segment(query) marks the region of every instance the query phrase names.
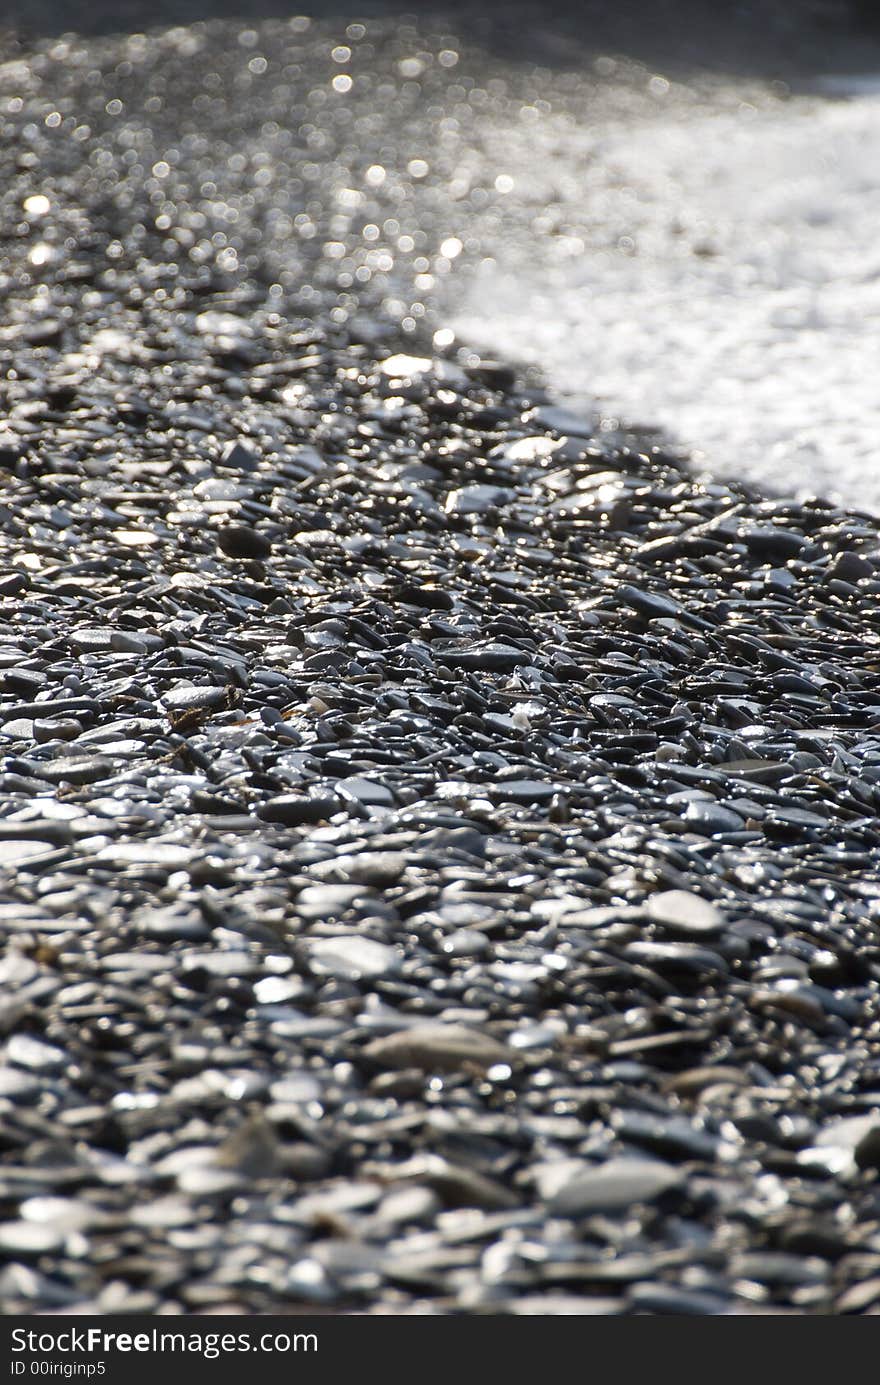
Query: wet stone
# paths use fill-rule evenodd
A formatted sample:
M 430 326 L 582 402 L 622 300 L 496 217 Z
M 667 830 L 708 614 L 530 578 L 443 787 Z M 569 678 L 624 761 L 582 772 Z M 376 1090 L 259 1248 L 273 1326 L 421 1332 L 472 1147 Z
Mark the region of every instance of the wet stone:
M 99 755 L 74 755 L 72 756 L 60 756 L 35 768 L 40 777 L 53 784 L 87 785 L 111 777 L 115 767 L 113 760 Z
M 504 1045 L 487 1035 L 457 1024 L 427 1024 L 413 1026 L 395 1034 L 375 1040 L 364 1049 L 364 1056 L 376 1067 L 387 1069 L 417 1068 L 425 1071 L 452 1072 L 469 1068 L 486 1068 L 509 1060 L 510 1052 Z
M 615 1158 L 594 1166 L 585 1166 L 565 1182 L 549 1199 L 549 1210 L 553 1215 L 578 1217 L 598 1212 L 620 1211 L 639 1203 L 650 1202 L 679 1187 L 682 1181 L 680 1173 L 673 1167 L 659 1161 L 635 1158 Z
M 481 648 L 471 649 L 445 649 L 438 653 L 438 658 L 452 669 L 465 671 L 504 672 L 530 662 L 530 654 L 515 647 L 500 643 L 492 643 Z
M 516 363 L 483 361 L 441 321 L 445 291 L 498 241 L 500 148 L 513 159 L 502 197 L 509 244 L 535 219 L 518 164 L 544 140 L 637 109 L 645 73 L 565 73 L 511 60 L 503 44 L 437 32 L 417 13 L 405 39 L 387 5 L 356 27 L 318 6 L 308 22 L 267 15 L 192 27 L 197 0 L 178 0 L 172 32 L 130 0 L 124 11 L 143 32 L 42 38 L 14 25 L 0 152 L 4 237 L 0 467 L 0 1111 L 1 1297 L 10 1314 L 700 1315 L 877 1313 L 877 1249 L 880 720 L 878 519 L 818 499 L 766 498 L 737 475 L 700 476 L 659 433 L 627 421 L 577 416 Z M 782 9 L 792 70 L 809 20 L 770 0 L 760 8 L 769 66 Z M 447 170 L 462 166 L 472 185 L 450 224 Z M 708 109 L 715 97 L 674 84 L 663 101 Z M 352 93 L 333 90 L 347 46 L 357 60 Z M 155 187 L 158 234 L 144 225 L 144 169 Z M 463 122 L 461 91 L 478 71 L 481 100 Z M 525 144 L 501 136 L 536 110 Z M 48 35 L 63 7 L 41 0 Z M 425 299 L 422 256 L 437 280 Z
M 738 540 L 744 544 L 752 556 L 760 561 L 781 562 L 798 556 L 805 543 L 803 536 L 780 526 L 755 524 L 740 527 L 737 533 Z
M 662 973 L 692 973 L 696 975 L 713 974 L 727 974 L 728 966 L 724 958 L 710 949 L 683 942 L 656 942 L 647 941 L 628 944 L 623 951 L 626 958 L 655 969 Z
M 65 1239 L 64 1232 L 54 1226 L 26 1220 L 0 1223 L 0 1248 L 6 1255 L 32 1258 L 62 1249 Z
M 272 551 L 272 543 L 266 536 L 250 526 L 242 525 L 228 525 L 217 533 L 217 545 L 227 557 L 242 560 L 260 560 L 268 557 Z
M 841 581 L 852 584 L 876 575 L 878 565 L 857 552 L 846 551 L 836 555 L 823 574 L 823 582 Z
M 69 1061 L 67 1053 L 62 1049 L 41 1039 L 24 1034 L 15 1034 L 6 1043 L 6 1056 L 9 1062 L 18 1067 L 37 1073 L 53 1073 L 62 1070 Z
M 745 821 L 738 813 L 714 803 L 701 800 L 694 800 L 689 803 L 684 814 L 684 821 L 692 830 L 707 836 L 723 835 L 742 831 L 745 827 Z
M 492 797 L 500 801 L 527 804 L 540 804 L 549 802 L 559 790 L 558 786 L 543 781 L 523 779 L 524 780 L 510 780 L 494 785 L 491 791 Z
M 634 611 L 648 620 L 662 618 L 675 618 L 680 614 L 681 608 L 677 602 L 652 592 L 647 592 L 625 584 L 618 592 L 619 599 Z
M 296 794 L 276 795 L 259 805 L 256 811 L 259 818 L 266 822 L 290 827 L 317 823 L 330 817 L 337 811 L 339 804 L 337 799 L 324 796 Z
M 477 484 L 449 493 L 445 507 L 447 513 L 455 515 L 481 514 L 496 507 L 511 502 L 515 497 L 515 492 L 501 487 Z
M 339 935 L 332 938 L 309 940 L 303 944 L 307 956 L 309 969 L 317 976 L 329 976 L 359 980 L 391 975 L 400 970 L 401 960 L 399 954 L 391 947 L 358 935 Z
M 228 696 L 226 688 L 207 685 L 183 685 L 171 689 L 164 693 L 161 700 L 165 708 L 173 712 L 181 712 L 197 709 L 213 710 L 227 706 Z
M 718 1136 L 692 1126 L 689 1122 L 681 1118 L 656 1116 L 640 1112 L 625 1111 L 616 1113 L 612 1121 L 613 1127 L 619 1139 L 639 1146 L 667 1160 L 703 1160 L 712 1162 L 717 1156 L 722 1141 Z
M 336 787 L 339 792 L 345 796 L 356 800 L 367 807 L 390 808 L 394 806 L 394 796 L 392 791 L 385 785 L 377 781 L 363 777 L 353 776 L 338 780 Z
M 724 921 L 720 912 L 713 904 L 692 892 L 681 890 L 668 890 L 653 895 L 646 901 L 646 912 L 653 921 L 663 926 L 666 931 L 692 938 L 715 937 L 723 931 Z

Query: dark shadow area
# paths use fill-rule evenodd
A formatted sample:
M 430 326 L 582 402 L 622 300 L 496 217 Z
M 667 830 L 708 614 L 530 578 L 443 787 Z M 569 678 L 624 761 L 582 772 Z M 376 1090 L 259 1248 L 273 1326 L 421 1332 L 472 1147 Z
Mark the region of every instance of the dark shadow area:
M 139 31 L 209 20 L 256 21 L 306 15 L 317 20 L 395 19 L 448 29 L 507 58 L 563 68 L 580 68 L 585 58 L 601 53 L 618 54 L 656 66 L 674 75 L 701 70 L 790 80 L 816 73 L 870 71 L 880 66 L 880 7 L 875 0 L 758 0 L 737 4 L 714 0 L 531 0 L 436 0 L 418 5 L 402 0 L 73 0 L 6 0 L 0 15 L 0 35 L 8 53 L 22 41 L 72 32 L 88 36 Z

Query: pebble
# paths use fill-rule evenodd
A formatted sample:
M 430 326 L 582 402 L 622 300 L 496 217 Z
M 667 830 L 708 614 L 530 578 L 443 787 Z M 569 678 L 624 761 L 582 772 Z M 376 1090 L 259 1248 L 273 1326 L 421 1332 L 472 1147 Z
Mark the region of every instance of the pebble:
M 67 1053 L 59 1047 L 23 1033 L 12 1035 L 5 1045 L 6 1058 L 12 1064 L 36 1073 L 53 1073 L 62 1070 L 69 1061 Z
M 257 809 L 257 816 L 264 821 L 291 827 L 321 822 L 332 816 L 338 807 L 338 799 L 327 796 L 295 794 L 282 794 L 265 800 Z
M 65 1241 L 65 1235 L 58 1227 L 31 1221 L 22 1220 L 0 1223 L 0 1249 L 8 1255 L 31 1257 L 36 1257 L 61 1250 Z
M 272 553 L 272 543 L 266 536 L 250 526 L 242 525 L 228 525 L 217 532 L 217 544 L 221 551 L 228 557 L 241 560 L 261 560 L 266 558 Z
M 677 1117 L 661 1116 L 642 1112 L 618 1111 L 611 1122 L 619 1139 L 639 1146 L 669 1160 L 701 1160 L 711 1162 L 717 1157 L 721 1144 L 720 1138 L 705 1130 L 698 1129 L 686 1120 Z
M 804 537 L 796 532 L 774 525 L 753 524 L 741 526 L 737 532 L 737 539 L 744 544 L 752 556 L 762 561 L 781 562 L 798 556 L 805 543 Z
M 162 695 L 161 702 L 165 708 L 174 712 L 182 712 L 198 709 L 211 710 L 227 706 L 228 694 L 225 688 L 207 685 L 203 686 L 183 685 L 172 688 Z
M 850 551 L 844 551 L 836 555 L 826 569 L 823 578 L 825 582 L 840 581 L 852 584 L 876 576 L 877 564 L 871 561 L 861 554 Z
M 323 867 L 312 867 L 312 874 L 319 874 L 376 887 L 386 887 L 397 883 L 407 868 L 409 857 L 402 851 L 364 851 L 356 854 L 343 854 L 334 858 Z
M 490 791 L 492 797 L 502 802 L 510 802 L 524 804 L 540 804 L 550 802 L 559 790 L 559 786 L 537 780 L 522 779 L 524 780 L 509 780 L 495 785 Z
M 369 807 L 390 808 L 394 806 L 394 796 L 392 791 L 385 785 L 377 781 L 362 777 L 352 776 L 347 778 L 339 780 L 336 785 L 337 791 L 345 796 Z
M 506 1047 L 491 1037 L 459 1024 L 446 1023 L 416 1025 L 372 1042 L 364 1050 L 365 1057 L 377 1067 L 387 1069 L 419 1068 L 423 1071 L 452 1072 L 467 1068 L 486 1068 L 509 1060 L 510 1054 Z
M 728 964 L 717 952 L 693 944 L 678 942 L 665 943 L 647 941 L 628 944 L 623 953 L 629 959 L 653 968 L 662 973 L 671 972 L 693 973 L 698 975 L 711 974 L 719 975 L 728 973 Z
M 395 949 L 384 944 L 356 935 L 338 935 L 332 938 L 310 940 L 304 944 L 310 969 L 313 974 L 360 980 L 392 975 L 400 970 L 401 960 Z
M 446 512 L 453 515 L 483 514 L 487 511 L 509 502 L 515 498 L 515 492 L 501 487 L 477 484 L 465 487 L 450 493 L 445 504 Z
M 651 1202 L 681 1186 L 682 1177 L 675 1168 L 660 1161 L 636 1158 L 613 1158 L 600 1165 L 582 1167 L 549 1198 L 548 1207 L 552 1215 L 575 1217 L 601 1212 L 612 1212 L 628 1208 L 638 1203 Z
M 470 649 L 463 648 L 442 650 L 442 659 L 450 668 L 465 671 L 492 672 L 506 672 L 531 661 L 528 653 L 516 647 L 501 643 L 490 643 L 482 647 Z
M 83 755 L 60 756 L 44 765 L 34 766 L 35 772 L 43 779 L 53 784 L 87 785 L 108 778 L 114 770 L 114 762 L 107 757 Z
M 681 614 L 681 607 L 676 601 L 652 592 L 646 592 L 629 585 L 623 585 L 618 593 L 619 599 L 637 613 L 649 620 L 663 618 L 674 618 Z
M 697 800 L 689 802 L 684 815 L 684 821 L 695 831 L 708 836 L 722 835 L 743 831 L 746 822 L 738 813 L 714 803 Z
M 691 892 L 683 890 L 667 890 L 650 896 L 646 903 L 646 912 L 651 920 L 663 926 L 664 930 L 682 935 L 687 938 L 705 938 L 716 937 L 723 931 L 724 921 L 720 911 L 710 902 Z
M 670 1314 L 684 1316 L 725 1315 L 731 1313 L 731 1300 L 724 1295 L 696 1291 L 674 1285 L 659 1283 L 644 1283 L 631 1286 L 626 1295 L 626 1305 L 630 1312 L 657 1315 Z

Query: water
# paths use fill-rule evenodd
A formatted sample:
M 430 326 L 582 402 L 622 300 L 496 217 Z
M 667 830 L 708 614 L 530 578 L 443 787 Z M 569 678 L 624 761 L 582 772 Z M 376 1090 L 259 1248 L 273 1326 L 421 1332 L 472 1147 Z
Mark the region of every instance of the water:
M 820 79 L 809 94 L 792 96 L 779 84 L 755 88 L 722 81 L 713 91 L 677 86 L 646 72 L 642 100 L 592 123 L 570 112 L 546 117 L 531 153 L 535 200 L 554 192 L 525 234 L 519 211 L 449 310 L 458 333 L 490 350 L 538 362 L 563 395 L 602 416 L 657 422 L 712 472 L 749 476 L 771 490 L 829 495 L 880 512 L 880 179 L 880 75 Z M 530 182 L 526 162 L 512 174 Z

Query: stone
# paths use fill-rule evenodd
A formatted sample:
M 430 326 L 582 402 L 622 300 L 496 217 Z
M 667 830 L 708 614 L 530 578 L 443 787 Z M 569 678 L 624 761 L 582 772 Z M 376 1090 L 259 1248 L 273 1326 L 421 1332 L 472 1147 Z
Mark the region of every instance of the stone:
M 371 1042 L 364 1050 L 364 1056 L 376 1067 L 387 1069 L 419 1068 L 423 1071 L 453 1072 L 468 1068 L 488 1068 L 496 1064 L 510 1061 L 510 1051 L 491 1036 L 458 1024 L 433 1024 L 419 1024 Z
M 217 532 L 217 545 L 227 557 L 242 560 L 262 560 L 269 557 L 272 551 L 272 543 L 266 536 L 249 525 L 228 525 Z
M 603 1164 L 583 1166 L 548 1199 L 548 1209 L 553 1216 L 584 1216 L 594 1213 L 620 1211 L 639 1203 L 651 1202 L 682 1186 L 682 1175 L 677 1169 L 658 1160 L 622 1157 L 609 1159 Z
M 713 802 L 702 800 L 692 800 L 688 805 L 683 818 L 690 829 L 708 836 L 721 835 L 739 832 L 745 828 L 745 820 L 737 813 Z
M 400 970 L 401 958 L 394 948 L 358 935 L 338 935 L 331 938 L 308 940 L 303 944 L 308 960 L 309 967 L 313 974 L 360 980 L 392 975 Z
M 338 810 L 339 800 L 334 797 L 305 794 L 283 794 L 268 799 L 257 807 L 257 816 L 265 822 L 291 827 L 320 822 L 332 816 Z

